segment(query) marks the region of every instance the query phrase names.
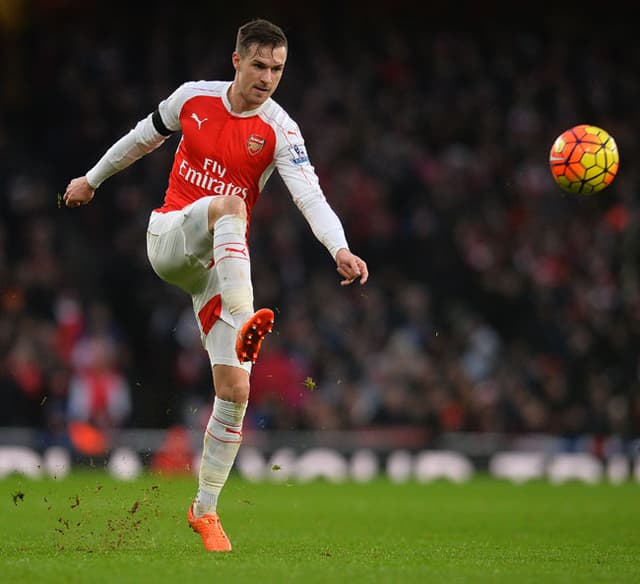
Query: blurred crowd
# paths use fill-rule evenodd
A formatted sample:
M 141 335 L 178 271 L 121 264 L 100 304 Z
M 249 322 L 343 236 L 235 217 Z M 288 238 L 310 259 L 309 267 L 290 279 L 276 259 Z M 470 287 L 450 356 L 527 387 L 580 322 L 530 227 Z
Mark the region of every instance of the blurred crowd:
M 65 440 L 67 424 L 78 420 L 106 428 L 203 424 L 211 408 L 211 373 L 187 296 L 157 279 L 146 259 L 145 234 L 149 212 L 161 204 L 177 138 L 105 183 L 89 206 L 74 211 L 58 207 L 56 198 L 71 178 L 84 174 L 107 148 L 185 80 L 232 78 L 231 57 L 237 26 L 255 15 L 274 19 L 290 37 L 289 61 L 276 99 L 298 121 L 327 197 L 343 221 L 353 251 L 368 261 L 371 277 L 366 286 L 340 287 L 333 260 L 313 236 L 276 174 L 253 211 L 251 245 L 256 304 L 276 310 L 276 326 L 255 367 L 247 425 L 267 429 L 343 429 L 400 426 L 424 427 L 432 438 L 449 431 L 467 431 L 634 437 L 640 434 L 640 205 L 639 200 L 640 46 L 622 34 L 596 38 L 585 28 L 565 29 L 544 18 L 519 27 L 501 25 L 490 12 L 472 34 L 422 10 L 413 18 L 409 7 L 398 20 L 373 12 L 364 20 L 355 9 L 337 19 L 334 3 L 302 6 L 284 2 L 254 12 L 161 1 L 148 11 L 114 3 L 99 7 L 71 0 L 14 0 L 0 4 L 3 69 L 0 97 L 0 425 L 41 427 L 52 442 Z M 608 190 L 596 196 L 567 196 L 552 182 L 546 159 L 555 136 L 579 122 L 602 126 L 615 137 L 622 156 L 619 176 Z M 467 15 L 469 23 L 484 16 L 478 10 Z

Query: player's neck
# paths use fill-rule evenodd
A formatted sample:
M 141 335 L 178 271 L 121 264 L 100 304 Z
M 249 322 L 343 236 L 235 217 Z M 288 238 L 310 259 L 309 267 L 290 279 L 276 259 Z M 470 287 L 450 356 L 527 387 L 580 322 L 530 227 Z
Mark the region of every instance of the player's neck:
M 241 93 L 237 90 L 235 82 L 232 82 L 229 87 L 227 95 L 230 106 L 233 113 L 240 114 L 250 110 L 255 109 L 242 97 Z

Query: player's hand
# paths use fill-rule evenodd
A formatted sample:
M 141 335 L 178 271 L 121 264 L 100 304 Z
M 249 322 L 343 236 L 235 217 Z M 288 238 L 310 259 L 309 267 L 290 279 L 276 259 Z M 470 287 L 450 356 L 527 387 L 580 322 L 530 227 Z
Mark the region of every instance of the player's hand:
M 69 183 L 64 193 L 63 198 L 64 202 L 67 207 L 76 207 L 87 204 L 94 198 L 95 190 L 89 183 L 85 176 L 82 177 L 74 178 Z
M 338 252 L 336 256 L 337 272 L 345 279 L 340 282 L 342 286 L 348 285 L 358 278 L 360 279 L 360 283 L 361 285 L 365 284 L 368 279 L 368 270 L 366 262 L 359 257 L 355 255 L 345 248 L 341 248 Z

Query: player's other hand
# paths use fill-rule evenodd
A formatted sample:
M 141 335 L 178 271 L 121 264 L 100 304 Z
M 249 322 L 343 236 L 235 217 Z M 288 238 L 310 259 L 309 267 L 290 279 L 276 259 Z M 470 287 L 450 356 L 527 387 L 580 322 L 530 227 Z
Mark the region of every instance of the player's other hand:
M 88 204 L 93 198 L 96 190 L 89 184 L 87 178 L 83 176 L 71 180 L 66 188 L 63 197 L 64 202 L 67 207 L 76 207 Z
M 344 278 L 341 282 L 342 287 L 348 285 L 359 277 L 361 285 L 365 284 L 368 279 L 368 270 L 366 262 L 345 248 L 341 248 L 338 252 L 336 256 L 337 272 Z

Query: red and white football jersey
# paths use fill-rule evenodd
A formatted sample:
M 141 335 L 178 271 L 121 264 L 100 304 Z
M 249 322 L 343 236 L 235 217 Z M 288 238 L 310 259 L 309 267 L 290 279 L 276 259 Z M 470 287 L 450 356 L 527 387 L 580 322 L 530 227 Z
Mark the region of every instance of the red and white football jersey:
M 87 174 L 90 184 L 97 188 L 104 180 L 161 145 L 170 133 L 181 131 L 182 135 L 175 155 L 163 204 L 155 211 L 164 212 L 180 209 L 204 196 L 240 196 L 245 200 L 249 219 L 253 208 L 268 178 L 277 169 L 296 204 L 310 224 L 314 234 L 327 248 L 334 258 L 339 248 L 348 248 L 341 222 L 328 204 L 320 186 L 317 175 L 308 158 L 300 129 L 283 108 L 270 98 L 256 110 L 240 113 L 233 113 L 227 95 L 231 82 L 211 81 L 186 82 L 159 104 L 157 111 L 139 122 L 129 133 L 114 144 Z

